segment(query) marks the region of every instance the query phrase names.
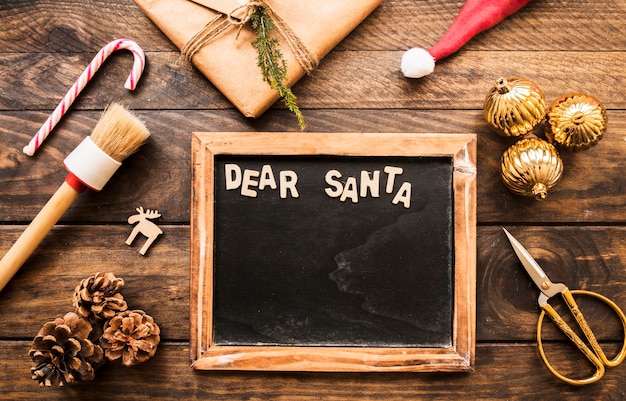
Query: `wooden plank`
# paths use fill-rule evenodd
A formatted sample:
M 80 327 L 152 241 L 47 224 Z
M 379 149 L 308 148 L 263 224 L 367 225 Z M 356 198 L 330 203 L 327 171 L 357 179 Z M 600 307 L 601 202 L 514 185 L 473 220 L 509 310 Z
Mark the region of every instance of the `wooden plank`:
M 51 1 L 30 1 L 8 0 L 0 8 L 0 17 L 5 23 L 0 28 L 0 48 L 2 52 L 58 52 L 63 53 L 96 52 L 108 41 L 121 37 L 127 37 L 135 40 L 147 51 L 170 51 L 175 48 L 170 43 L 132 1 L 97 3 L 81 0 L 61 4 Z M 625 43 L 618 39 L 626 34 L 623 22 L 626 12 L 623 3 L 614 0 L 608 3 L 589 0 L 568 0 L 557 3 L 534 1 L 514 15 L 484 34 L 479 35 L 465 46 L 470 50 L 527 50 L 530 46 L 537 50 L 625 50 Z M 385 2 L 358 28 L 339 45 L 338 50 L 357 50 L 404 49 L 414 46 L 431 47 L 448 27 L 462 6 L 464 1 L 431 1 L 391 0 Z
M 564 165 L 564 177 L 542 202 L 513 195 L 503 186 L 499 176 L 500 158 L 506 147 L 513 144 L 515 140 L 499 137 L 489 129 L 480 111 L 453 111 L 449 112 L 401 110 L 307 110 L 306 114 L 310 131 L 371 132 L 453 132 L 478 134 L 478 221 L 483 224 L 509 221 L 532 223 L 576 223 L 621 222 L 626 220 L 626 191 L 626 175 L 619 173 L 626 144 L 621 133 L 626 127 L 626 111 L 609 110 L 609 125 L 605 137 L 597 146 L 582 152 L 561 151 Z M 292 123 L 291 113 L 283 110 L 271 110 L 258 121 L 248 121 L 236 111 L 170 111 L 138 112 L 153 134 L 148 144 L 124 162 L 122 167 L 100 193 L 85 192 L 63 218 L 62 222 L 99 222 L 124 221 L 137 206 L 163 210 L 162 222 L 189 222 L 190 166 L 191 132 L 211 130 L 245 131 L 264 130 L 287 131 L 297 129 Z M 0 112 L 0 165 L 3 169 L 0 181 L 0 220 L 7 222 L 29 222 L 60 184 L 66 175 L 61 162 L 90 131 L 101 113 L 76 111 L 51 135 L 34 159 L 24 155 L 21 150 L 45 118 L 45 114 L 32 112 Z
M 549 104 L 564 93 L 581 92 L 594 95 L 609 109 L 626 109 L 626 101 L 620 94 L 620 82 L 626 81 L 626 58 L 623 51 L 598 53 L 589 51 L 526 51 L 522 52 L 492 51 L 463 52 L 438 64 L 434 74 L 418 80 L 404 78 L 398 70 L 402 51 L 333 51 L 323 60 L 319 70 L 299 81 L 293 88 L 301 109 L 342 109 L 365 108 L 388 109 L 482 109 L 484 98 L 499 77 L 522 76 L 536 83 L 543 91 Z M 113 100 L 121 101 L 136 109 L 225 109 L 233 106 L 196 70 L 182 64 L 176 52 L 148 52 L 147 79 L 140 81 L 137 89 L 131 93 L 122 86 L 132 65 L 132 56 L 119 52 L 105 64 L 75 102 L 74 109 L 102 109 Z M 5 94 L 0 101 L 0 110 L 30 110 L 53 109 L 78 77 L 95 54 L 21 53 L 0 54 L 0 64 L 12 66 L 11 75 L 0 81 L 0 90 Z M 28 77 L 28 85 L 24 85 L 23 77 Z M 283 109 L 280 102 L 272 107 Z
M 540 1 L 533 1 L 513 15 L 489 30 L 475 37 L 463 47 L 468 50 L 520 50 L 525 51 L 531 48 L 537 50 L 573 50 L 577 49 L 614 50 L 624 50 L 624 43 L 611 36 L 610 32 L 624 32 L 624 4 L 619 1 L 601 4 L 587 0 L 568 0 L 557 3 Z M 427 48 L 433 45 L 448 28 L 464 3 L 463 1 L 421 1 L 401 0 L 385 2 L 379 10 L 380 21 L 376 21 L 371 25 L 376 28 L 382 26 L 389 39 L 381 39 L 380 43 L 387 43 L 384 48 L 417 46 Z M 602 38 L 603 43 L 597 43 L 595 38 Z M 377 36 L 369 32 L 369 36 Z
M 161 225 L 164 233 L 144 256 L 140 256 L 141 238 L 131 247 L 123 244 L 131 230 L 131 225 L 58 226 L 51 232 L 33 255 L 0 294 L 0 339 L 27 339 L 33 337 L 44 323 L 71 310 L 71 298 L 74 288 L 82 279 L 101 271 L 110 271 L 126 280 L 123 292 L 133 308 L 140 308 L 153 315 L 162 329 L 164 341 L 189 339 L 189 284 L 190 258 L 189 241 L 190 229 L 188 225 L 178 226 Z M 506 224 L 507 228 L 531 251 L 554 281 L 563 281 L 573 289 L 579 288 L 597 291 L 613 300 L 626 310 L 626 273 L 623 268 L 626 263 L 626 228 L 609 226 L 539 227 Z M 499 225 L 477 227 L 476 341 L 534 341 L 536 320 L 538 316 L 537 301 L 538 291 L 524 272 Z M 597 315 L 606 319 L 606 328 L 595 327 L 604 340 L 619 339 L 619 330 L 609 327 L 612 318 L 597 305 L 591 305 L 591 316 Z M 4 254 L 22 231 L 18 226 L 0 226 L 0 254 Z M 545 333 L 550 338 L 557 338 L 554 331 Z
M 543 365 L 533 345 L 484 344 L 477 347 L 477 367 L 472 373 L 372 373 L 362 374 L 340 373 L 208 372 L 190 372 L 188 363 L 189 347 L 183 343 L 169 343 L 161 344 L 154 358 L 136 367 L 126 368 L 114 363 L 109 364 L 97 372 L 95 380 L 81 385 L 63 388 L 40 388 L 30 377 L 29 371 L 31 364 L 27 354 L 31 342 L 23 341 L 0 341 L 0 352 L 3 356 L 0 364 L 3 374 L 0 384 L 0 399 L 13 400 L 46 400 L 60 398 L 70 400 L 123 398 L 137 400 L 224 399 L 310 401 L 322 399 L 332 401 L 454 399 L 502 400 L 507 399 L 549 399 L 586 400 L 592 399 L 619 400 L 624 396 L 623 382 L 626 378 L 626 366 L 609 369 L 601 381 L 593 385 L 582 387 L 570 386 L 553 377 Z M 564 360 L 563 369 L 579 368 L 574 360 Z M 554 346 L 556 352 L 564 351 L 563 347 Z
M 188 221 L 189 217 L 190 171 L 189 151 L 191 135 L 183 132 L 163 136 L 162 132 L 170 133 L 171 128 L 157 124 L 158 119 L 152 119 L 141 116 L 145 120 L 151 120 L 148 125 L 153 134 L 147 144 L 136 154 L 129 157 L 101 192 L 85 191 L 68 211 L 62 221 L 98 222 L 123 221 L 138 207 L 163 210 L 162 220 L 173 222 Z M 0 180 L 2 199 L 0 205 L 2 220 L 31 220 L 63 181 L 68 172 L 63 167 L 63 159 L 90 133 L 100 116 L 101 112 L 92 112 L 85 114 L 77 113 L 60 126 L 33 158 L 24 155 L 21 150 L 38 128 L 39 123 L 33 123 L 32 114 L 2 116 L 0 121 L 6 121 L 11 135 L 7 137 L 4 130 L 0 135 L 0 153 L 2 157 L 3 176 Z M 160 188 L 155 191 L 153 185 L 158 182 Z
M 594 226 L 564 227 L 534 227 L 506 224 L 506 228 L 523 244 L 542 266 L 553 282 L 563 282 L 572 289 L 586 289 L 600 293 L 614 300 L 622 309 L 626 309 L 626 273 L 623 268 L 624 264 L 626 230 L 622 227 Z M 538 316 L 537 298 L 539 293 L 518 260 L 500 226 L 479 227 L 477 240 L 478 264 L 477 291 L 477 338 L 483 341 L 517 341 L 522 338 L 527 341 L 533 341 L 536 335 L 535 327 Z M 585 314 L 596 321 L 595 328 L 603 337 L 617 340 L 623 335 L 619 322 L 607 309 L 593 303 Z M 554 330 L 543 333 L 549 338 L 562 338 L 559 332 Z
M 29 1 L 7 0 L 0 7 L 0 18 L 4 22 L 0 28 L 0 49 L 4 52 L 15 52 L 20 53 L 33 51 L 38 52 L 69 53 L 96 52 L 108 42 L 118 38 L 127 37 L 135 40 L 144 45 L 151 44 L 155 50 L 171 50 L 175 48 L 167 40 L 132 1 L 120 1 L 96 3 L 84 0 L 61 3 L 47 0 Z
M 126 281 L 122 291 L 130 308 L 143 310 L 155 318 L 162 330 L 162 337 L 169 340 L 189 339 L 189 227 L 159 225 L 164 232 L 143 257 L 139 251 L 146 237 L 139 236 L 130 247 L 124 243 L 133 228 L 129 225 L 98 226 L 74 225 L 70 226 L 58 226 L 51 231 L 31 257 L 0 293 L 0 338 L 25 338 L 34 337 L 43 324 L 72 310 L 72 296 L 75 288 L 82 280 L 99 272 L 112 272 Z M 22 231 L 19 227 L 2 226 L 0 244 L 0 256 L 5 253 Z

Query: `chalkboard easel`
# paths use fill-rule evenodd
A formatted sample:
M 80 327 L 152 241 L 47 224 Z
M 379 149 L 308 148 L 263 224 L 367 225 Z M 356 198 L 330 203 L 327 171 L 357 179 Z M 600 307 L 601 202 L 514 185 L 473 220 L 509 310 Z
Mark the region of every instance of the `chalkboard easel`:
M 200 370 L 360 371 L 459 371 L 471 369 L 474 357 L 475 239 L 475 135 L 464 134 L 270 133 L 195 133 L 192 140 L 193 160 L 191 302 L 191 344 L 192 368 Z

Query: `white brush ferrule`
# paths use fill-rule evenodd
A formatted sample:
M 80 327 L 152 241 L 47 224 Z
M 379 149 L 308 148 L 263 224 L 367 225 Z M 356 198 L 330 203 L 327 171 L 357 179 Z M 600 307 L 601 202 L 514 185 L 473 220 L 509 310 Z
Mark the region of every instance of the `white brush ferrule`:
M 122 163 L 110 157 L 107 153 L 102 150 L 87 136 L 66 158 L 63 163 L 65 168 L 86 186 L 95 191 L 100 191 L 121 165 Z

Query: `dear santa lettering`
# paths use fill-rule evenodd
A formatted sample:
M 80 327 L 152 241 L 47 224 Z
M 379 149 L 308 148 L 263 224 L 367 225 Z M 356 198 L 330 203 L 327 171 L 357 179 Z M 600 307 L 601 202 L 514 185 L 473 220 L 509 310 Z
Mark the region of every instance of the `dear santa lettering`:
M 360 199 L 368 197 L 381 198 L 381 192 L 390 195 L 392 204 L 400 204 L 405 208 L 410 208 L 412 187 L 411 183 L 402 180 L 403 169 L 395 166 L 385 166 L 382 170 L 362 171 L 356 176 L 345 176 L 340 170 L 330 169 L 322 178 L 326 185 L 324 192 L 331 198 L 335 198 L 342 202 L 350 201 L 357 204 Z M 232 163 L 224 164 L 225 184 L 226 190 L 238 190 L 243 197 L 257 197 L 259 191 L 278 191 L 278 196 L 283 199 L 292 198 L 299 198 L 298 185 L 298 174 L 292 170 L 280 170 L 276 171 L 268 164 L 262 166 L 260 170 L 252 169 L 242 169 L 238 164 Z

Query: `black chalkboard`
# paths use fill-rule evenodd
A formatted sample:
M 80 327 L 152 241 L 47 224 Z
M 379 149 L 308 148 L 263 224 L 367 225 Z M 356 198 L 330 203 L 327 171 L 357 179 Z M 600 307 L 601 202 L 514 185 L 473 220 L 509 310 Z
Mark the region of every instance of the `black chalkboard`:
M 193 133 L 192 142 L 191 259 L 190 282 L 190 351 L 193 370 L 345 371 L 376 372 L 471 371 L 475 352 L 476 174 L 476 134 L 212 132 Z
M 214 171 L 213 344 L 218 345 L 270 345 L 400 347 L 450 347 L 453 338 L 454 288 L 454 217 L 453 162 L 451 157 L 410 157 L 290 155 L 215 155 Z

